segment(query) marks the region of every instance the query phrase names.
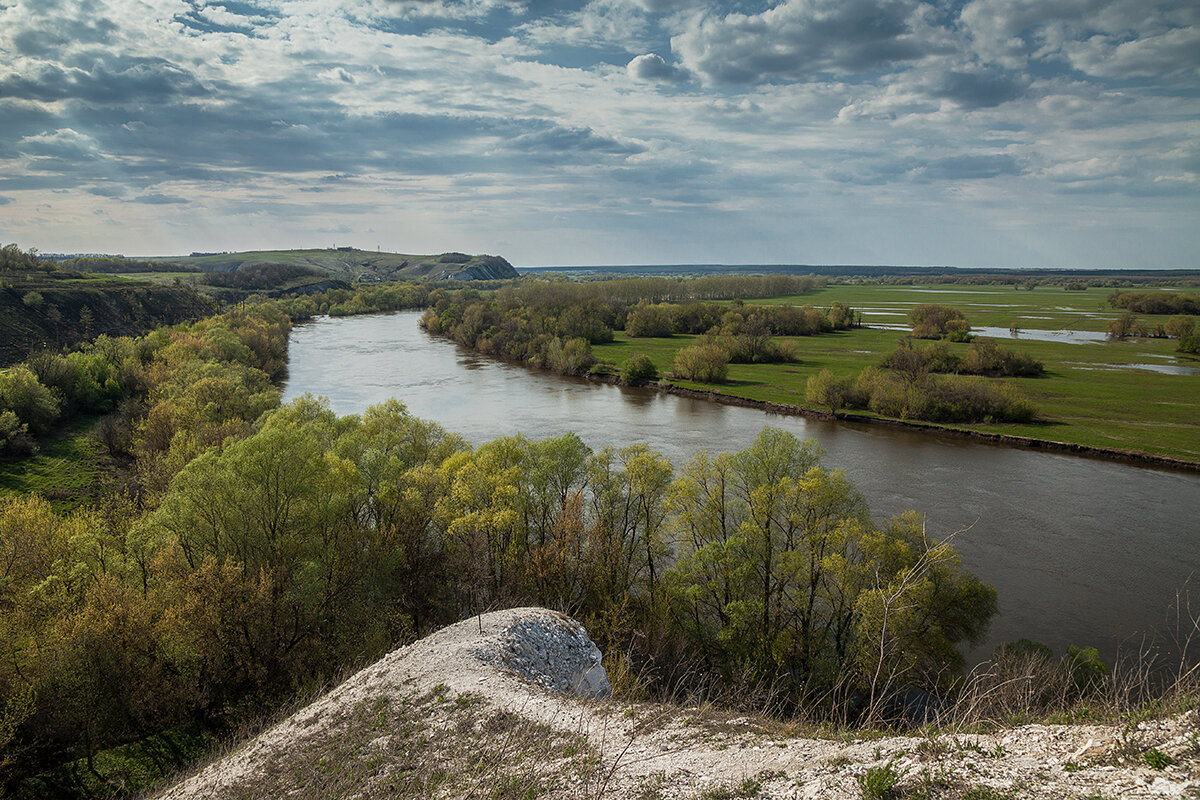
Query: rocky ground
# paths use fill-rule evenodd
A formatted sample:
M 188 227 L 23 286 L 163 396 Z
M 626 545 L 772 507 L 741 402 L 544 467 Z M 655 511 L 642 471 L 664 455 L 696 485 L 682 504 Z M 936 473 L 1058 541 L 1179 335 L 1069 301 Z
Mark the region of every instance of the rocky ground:
M 612 701 L 598 651 L 577 622 L 555 612 L 529 608 L 490 613 L 446 628 L 366 668 L 311 705 L 158 796 L 173 799 L 310 797 L 653 798 L 960 798 L 964 800 L 1015 798 L 1200 798 L 1200 720 L 1195 713 L 1132 725 L 1032 725 L 980 734 L 946 732 L 881 738 L 807 738 L 791 735 L 788 727 L 708 709 Z

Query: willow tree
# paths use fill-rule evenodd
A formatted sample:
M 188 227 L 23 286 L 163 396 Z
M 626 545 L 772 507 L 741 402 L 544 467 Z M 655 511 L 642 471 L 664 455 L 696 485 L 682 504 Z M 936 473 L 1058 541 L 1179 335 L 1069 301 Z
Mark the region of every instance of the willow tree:
M 864 500 L 844 473 L 821 467 L 819 448 L 769 427 L 743 452 L 711 458 L 702 452 L 688 465 L 671 491 L 673 529 L 681 554 L 669 577 L 673 611 L 693 646 L 710 668 L 729 678 L 785 684 L 795 695 L 813 697 L 841 688 L 865 686 L 881 672 L 924 676 L 959 665 L 955 644 L 979 637 L 995 609 L 995 593 L 962 571 L 947 544 L 932 546 L 916 535 L 910 518 L 881 529 L 872 523 Z

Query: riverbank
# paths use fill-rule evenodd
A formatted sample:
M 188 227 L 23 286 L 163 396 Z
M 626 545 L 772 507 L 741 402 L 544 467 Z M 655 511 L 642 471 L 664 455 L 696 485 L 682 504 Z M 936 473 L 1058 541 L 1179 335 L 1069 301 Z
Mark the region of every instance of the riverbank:
M 1190 461 L 1143 452 L 1095 447 L 1086 445 L 1007 434 L 971 430 L 932 423 L 908 421 L 853 412 L 839 411 L 834 413 L 795 405 L 746 398 L 711 390 L 697 390 L 669 384 L 653 384 L 648 387 L 669 394 L 728 405 L 759 409 L 764 412 L 859 424 L 886 426 L 927 432 L 994 443 L 998 445 L 1038 449 L 1136 464 L 1200 472 L 1200 461 Z M 594 375 L 587 378 L 595 382 L 621 384 L 616 376 Z

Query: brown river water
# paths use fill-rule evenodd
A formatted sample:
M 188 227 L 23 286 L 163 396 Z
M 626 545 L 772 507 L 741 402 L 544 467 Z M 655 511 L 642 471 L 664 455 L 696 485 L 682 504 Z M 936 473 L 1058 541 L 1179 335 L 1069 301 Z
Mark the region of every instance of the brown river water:
M 319 320 L 297 326 L 292 333 L 285 401 L 307 392 L 326 397 L 337 414 L 350 414 L 392 397 L 400 398 L 414 415 L 437 422 L 477 445 L 503 435 L 521 434 L 538 439 L 575 431 L 592 449 L 645 442 L 681 467 L 697 450 L 734 451 L 747 447 L 764 426 L 773 426 L 819 442 L 826 452 L 824 465 L 844 470 L 865 496 L 877 520 L 912 508 L 926 515 L 928 532 L 941 537 L 962 529 L 955 543 L 966 567 L 998 590 L 1001 614 L 993 621 L 987 641 L 969 655 L 975 660 L 988 656 L 997 644 L 1023 637 L 1040 641 L 1060 652 L 1068 644 L 1097 647 L 1108 661 L 1120 649 L 1138 648 L 1146 635 L 1174 628 L 1169 612 L 1200 565 L 1200 474 L 991 444 L 937 434 L 886 427 L 815 420 L 557 376 L 485 358 L 418 328 L 419 311 Z

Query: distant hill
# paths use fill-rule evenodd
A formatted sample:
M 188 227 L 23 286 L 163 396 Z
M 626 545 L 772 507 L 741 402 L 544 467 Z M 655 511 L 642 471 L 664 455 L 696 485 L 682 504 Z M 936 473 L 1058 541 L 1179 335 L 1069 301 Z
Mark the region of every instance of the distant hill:
M 348 248 L 324 249 L 257 251 L 229 253 L 196 253 L 186 257 L 161 257 L 154 260 L 198 268 L 207 272 L 234 272 L 264 265 L 277 265 L 310 268 L 330 277 L 351 282 L 368 282 L 406 279 L 455 280 L 491 280 L 517 277 L 518 273 L 508 261 L 499 256 L 477 255 L 450 252 L 437 255 L 417 255 L 377 252 Z

